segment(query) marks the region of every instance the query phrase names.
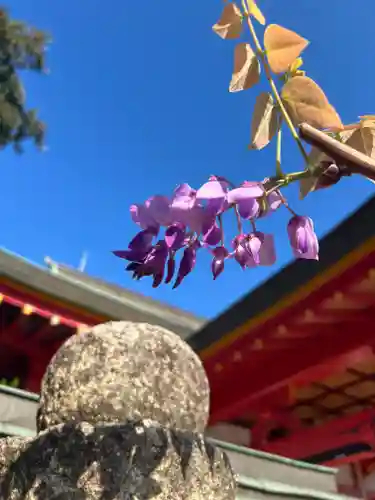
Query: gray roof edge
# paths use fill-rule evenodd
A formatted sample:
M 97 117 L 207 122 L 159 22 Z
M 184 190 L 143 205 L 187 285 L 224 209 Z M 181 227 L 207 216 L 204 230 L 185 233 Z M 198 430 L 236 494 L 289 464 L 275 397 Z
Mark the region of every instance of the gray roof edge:
M 232 452 L 248 456 L 251 456 L 269 461 L 270 462 L 275 462 L 287 465 L 293 467 L 301 469 L 305 469 L 309 470 L 313 472 L 317 472 L 330 475 L 336 475 L 337 469 L 328 467 L 295 460 L 276 455 L 261 451 L 237 445 L 231 443 L 210 438 L 209 440 L 219 447 L 226 451 Z
M 174 310 L 168 306 L 124 289 L 123 296 L 119 298 L 107 291 L 93 288 L 82 282 L 66 276 L 56 274 L 44 267 L 31 262 L 20 256 L 1 248 L 0 253 L 0 273 L 18 281 L 35 289 L 69 301 L 70 293 L 62 293 L 63 284 L 69 285 L 81 290 L 81 301 L 73 301 L 100 314 L 111 316 L 108 306 L 111 302 L 118 307 L 122 307 L 143 314 L 152 321 L 152 317 L 162 320 L 163 324 L 172 328 L 177 327 L 178 332 L 182 331 L 187 334 L 193 333 L 204 324 L 205 320 L 193 316 L 181 310 Z M 100 298 L 102 302 L 107 302 L 107 307 L 99 307 L 96 301 Z M 87 303 L 94 303 L 96 306 L 87 306 Z M 45 286 L 40 285 L 43 277 Z
M 116 283 L 104 281 L 104 279 L 89 275 L 75 269 L 67 265 L 59 263 L 48 257 L 44 260 L 47 264 L 49 272 L 54 272 L 60 277 L 86 287 L 96 293 L 107 293 L 117 299 L 116 293 L 121 293 L 121 298 L 127 298 L 132 301 L 140 300 L 148 307 L 162 309 L 169 314 L 175 314 L 180 318 L 182 317 L 190 322 L 196 323 L 198 327 L 202 325 L 207 321 L 207 318 L 199 317 L 185 310 L 178 308 L 143 295 L 138 292 L 128 290 Z M 104 286 L 107 290 L 102 290 Z
M 263 493 L 274 495 L 298 498 L 309 498 L 315 500 L 348 500 L 352 498 L 338 493 L 333 493 L 310 489 L 311 488 L 304 488 L 273 481 L 262 479 L 257 479 L 241 475 L 237 475 L 237 485 L 242 489 L 254 490 Z
M 27 391 L 20 389 L 0 384 L 0 393 L 8 394 L 8 395 L 17 397 L 18 398 L 35 402 L 39 402 L 39 396 L 38 394 Z

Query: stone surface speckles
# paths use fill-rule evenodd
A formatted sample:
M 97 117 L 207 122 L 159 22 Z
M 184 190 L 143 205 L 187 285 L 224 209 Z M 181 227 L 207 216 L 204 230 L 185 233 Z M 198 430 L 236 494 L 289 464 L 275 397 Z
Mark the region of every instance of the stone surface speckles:
M 49 365 L 43 381 L 40 407 L 37 418 L 39 434 L 33 439 L 12 438 L 0 439 L 0 500 L 234 500 L 236 491 L 235 479 L 226 455 L 204 439 L 202 434 L 208 418 L 209 388 L 206 376 L 200 361 L 187 344 L 174 334 L 160 327 L 126 322 L 102 324 L 70 339 L 63 345 Z
M 104 422 L 114 422 L 121 423 L 128 419 L 150 418 L 164 425 L 182 429 L 203 432 L 207 423 L 209 410 L 209 387 L 206 375 L 198 357 L 182 339 L 173 333 L 161 327 L 147 324 L 126 322 L 114 322 L 99 325 L 86 332 L 71 338 L 62 346 L 48 367 L 43 382 L 40 409 L 38 413 L 38 429 L 41 430 L 53 425 L 71 421 Z
M 74 425 L 64 424 L 51 428 L 48 432 L 40 434 L 37 438 L 26 446 L 23 452 L 12 463 L 4 475 L 0 490 L 2 499 L 9 498 L 13 500 L 81 499 L 99 500 L 136 499 L 179 500 L 202 499 L 228 500 L 234 498 L 235 484 L 230 466 L 220 451 L 212 452 L 212 445 L 207 443 L 198 435 L 181 431 L 171 431 L 150 421 L 120 425 L 99 425 L 95 426 L 85 423 Z

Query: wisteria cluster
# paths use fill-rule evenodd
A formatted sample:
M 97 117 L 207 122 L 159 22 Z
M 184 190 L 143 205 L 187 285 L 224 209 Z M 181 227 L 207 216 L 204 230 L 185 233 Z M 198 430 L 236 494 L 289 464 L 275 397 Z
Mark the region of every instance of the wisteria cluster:
M 179 185 L 170 198 L 159 195 L 151 197 L 143 204 L 135 204 L 130 207 L 131 218 L 142 229 L 129 243 L 128 249 L 113 251 L 116 256 L 129 261 L 126 270 L 132 272 L 133 278 L 138 280 L 146 276 L 153 277 L 153 287 L 157 287 L 163 282 L 170 283 L 174 280 L 173 288 L 179 286 L 185 277 L 194 269 L 198 250 L 207 249 L 212 255 L 211 269 L 214 280 L 222 273 L 227 260 L 232 259 L 244 269 L 273 264 L 276 259 L 274 240 L 272 234 L 265 234 L 256 230 L 256 221 L 278 209 L 283 204 L 290 210 L 279 190 L 267 191 L 265 187 L 267 180 L 260 182 L 244 182 L 238 187 L 234 187 L 224 178 L 212 176 L 197 191 L 187 184 Z M 297 215 L 292 211 L 292 215 L 287 228 L 290 243 L 295 257 L 306 259 L 318 259 L 319 244 L 311 218 Z M 231 241 L 229 249 L 224 242 L 223 214 L 230 210 L 234 212 L 237 222 L 238 232 Z M 247 220 L 251 231 L 247 232 L 242 228 Z M 182 255 L 177 267 L 176 258 L 179 251 Z M 161 234 L 161 228 L 165 228 L 164 238 Z

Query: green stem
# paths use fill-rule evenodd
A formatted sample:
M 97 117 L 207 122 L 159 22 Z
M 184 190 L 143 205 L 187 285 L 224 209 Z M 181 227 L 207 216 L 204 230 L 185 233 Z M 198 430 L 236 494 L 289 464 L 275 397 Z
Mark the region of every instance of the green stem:
M 271 71 L 264 51 L 261 46 L 257 36 L 249 13 L 249 9 L 247 4 L 247 0 L 241 0 L 243 9 L 246 15 L 248 26 L 257 52 L 262 62 L 265 71 L 266 77 L 270 85 L 274 97 L 282 115 L 284 120 L 288 127 L 307 165 L 309 165 L 309 159 L 301 140 L 284 105 L 281 98 L 275 83 L 271 75 Z
M 311 172 L 307 170 L 303 170 L 305 171 L 301 171 L 287 174 L 286 177 L 286 184 L 299 181 L 303 179 L 311 177 Z
M 280 115 L 278 118 L 277 134 L 276 151 L 276 176 L 281 178 L 285 177 L 284 176 L 281 166 L 281 155 L 282 133 L 282 118 Z

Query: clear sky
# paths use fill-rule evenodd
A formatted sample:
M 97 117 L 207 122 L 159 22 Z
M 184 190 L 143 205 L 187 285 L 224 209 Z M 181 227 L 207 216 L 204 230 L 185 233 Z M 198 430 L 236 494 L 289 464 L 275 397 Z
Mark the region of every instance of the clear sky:
M 283 210 L 262 222 L 258 229 L 275 233 L 278 253 L 278 266 L 242 272 L 234 262 L 227 265 L 225 273 L 214 284 L 210 273 L 208 256 L 201 255 L 195 272 L 175 292 L 166 286 L 153 291 L 150 281 L 134 282 L 123 271 L 123 262 L 111 255 L 110 250 L 124 248 L 137 229 L 130 220 L 128 208 L 131 203 L 143 201 L 152 194 L 169 194 L 179 182 L 188 182 L 196 188 L 211 174 L 226 175 L 233 181 L 258 180 L 273 173 L 275 149 L 273 145 L 261 152 L 248 152 L 247 147 L 252 108 L 257 91 L 253 90 L 233 95 L 228 92 L 234 42 L 224 41 L 210 31 L 223 6 L 219 0 L 179 2 L 172 1 L 88 0 L 7 0 L 12 15 L 51 32 L 54 39 L 48 58 L 51 76 L 23 74 L 30 107 L 37 107 L 49 126 L 48 141 L 49 152 L 40 155 L 30 144 L 21 158 L 9 150 L 0 153 L 0 171 L 2 216 L 0 245 L 40 263 L 47 254 L 58 261 L 77 266 L 83 250 L 89 253 L 87 272 L 205 316 L 215 315 L 258 284 L 291 259 L 285 228 L 289 214 Z M 357 115 L 375 113 L 374 80 L 375 74 L 373 24 L 375 4 L 369 0 L 354 3 L 348 0 L 258 0 L 267 20 L 294 30 L 312 42 L 304 56 L 307 73 L 320 84 L 346 124 L 357 119 Z M 318 234 L 322 235 L 374 192 L 374 185 L 363 179 L 350 179 L 331 190 L 317 193 L 303 202 L 298 201 L 297 188 L 293 186 L 286 192 L 295 211 L 314 218 Z M 302 162 L 289 140 L 284 149 L 283 159 L 287 170 L 298 170 Z

